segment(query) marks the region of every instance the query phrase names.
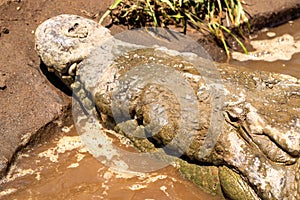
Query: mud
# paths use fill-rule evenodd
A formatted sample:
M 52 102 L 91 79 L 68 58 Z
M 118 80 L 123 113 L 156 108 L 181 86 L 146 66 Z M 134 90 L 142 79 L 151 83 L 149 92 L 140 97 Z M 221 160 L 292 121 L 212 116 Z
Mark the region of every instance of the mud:
M 89 1 L 41 1 L 25 0 L 23 1 L 1 1 L 0 12 L 0 85 L 0 103 L 1 107 L 0 112 L 0 177 L 3 177 L 18 152 L 30 143 L 39 143 L 38 140 L 44 139 L 48 138 L 55 133 L 57 128 L 66 123 L 65 116 L 66 111 L 70 104 L 70 98 L 49 82 L 40 67 L 40 60 L 34 49 L 34 32 L 36 28 L 40 23 L 48 18 L 65 12 L 79 14 L 86 16 L 90 13 L 96 13 L 103 11 L 112 2 L 108 1 L 100 4 L 104 7 L 98 8 L 99 2 L 93 0 Z

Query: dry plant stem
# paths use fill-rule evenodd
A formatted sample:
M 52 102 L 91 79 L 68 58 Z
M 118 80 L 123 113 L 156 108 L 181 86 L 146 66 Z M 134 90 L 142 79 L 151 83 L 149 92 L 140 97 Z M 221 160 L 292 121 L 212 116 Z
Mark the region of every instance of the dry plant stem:
M 228 57 L 230 56 L 229 46 L 226 37 L 229 36 L 234 38 L 242 48 L 247 55 L 248 53 L 246 47 L 236 34 L 231 31 L 231 28 L 237 28 L 238 33 L 241 37 L 245 38 L 240 27 L 241 24 L 245 23 L 249 26 L 247 17 L 240 1 L 241 0 L 116 0 L 109 8 L 100 19 L 99 23 L 102 24 L 103 20 L 109 16 L 111 17 L 113 23 L 123 23 L 128 25 L 128 27 L 153 26 L 161 26 L 163 27 L 172 24 L 182 27 L 185 34 L 188 24 L 199 30 L 209 30 L 214 37 L 221 42 Z M 223 34 L 227 32 L 227 36 Z

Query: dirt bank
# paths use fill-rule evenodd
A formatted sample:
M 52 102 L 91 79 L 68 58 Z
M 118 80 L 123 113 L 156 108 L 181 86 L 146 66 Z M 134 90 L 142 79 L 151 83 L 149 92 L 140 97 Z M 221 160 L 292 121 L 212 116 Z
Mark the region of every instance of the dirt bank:
M 105 10 L 112 2 L 112 0 L 79 0 L 75 1 L 67 0 L 52 0 L 54 1 L 42 0 L 38 1 L 32 0 L 15 0 L 5 1 L 1 0 L 0 5 L 0 101 L 1 106 L 0 113 L 0 179 L 7 171 L 8 167 L 13 160 L 16 153 L 24 148 L 27 144 L 35 144 L 50 137 L 62 126 L 66 123 L 71 123 L 70 113 L 70 105 L 71 99 L 67 91 L 63 92 L 52 84 L 44 73 L 45 71 L 40 66 L 40 61 L 34 49 L 34 31 L 38 25 L 48 18 L 64 13 L 80 15 L 91 19 L 98 20 Z M 283 0 L 275 3 L 271 0 L 245 0 L 246 4 L 244 7 L 251 16 L 251 20 L 254 24 L 254 29 L 259 29 L 263 27 L 285 22 L 299 16 L 300 10 L 300 2 L 297 0 Z M 209 47 L 212 57 L 216 58 L 220 53 L 220 49 L 212 47 L 212 40 L 202 38 L 203 46 Z M 113 34 L 126 29 L 120 26 L 112 26 L 111 30 Z M 58 86 L 61 85 L 55 80 L 51 80 Z

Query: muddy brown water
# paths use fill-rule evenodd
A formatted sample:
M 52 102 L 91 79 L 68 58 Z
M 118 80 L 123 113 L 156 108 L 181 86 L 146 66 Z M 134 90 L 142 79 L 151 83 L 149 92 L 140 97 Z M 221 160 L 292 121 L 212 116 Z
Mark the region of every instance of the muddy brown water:
M 259 61 L 245 61 L 241 62 L 236 60 L 231 60 L 232 64 L 245 66 L 251 68 L 255 70 L 260 70 L 281 73 L 291 75 L 295 77 L 300 78 L 300 53 L 295 53 L 292 57 L 292 59 L 287 61 L 283 60 L 279 60 L 271 62 Z M 295 41 L 300 41 L 300 19 L 296 19 L 298 20 L 290 21 L 290 22 L 275 28 L 267 29 L 257 34 L 253 40 L 262 40 L 269 39 L 273 38 L 268 36 L 268 33 L 275 33 L 275 37 L 281 36 L 285 34 L 289 34 L 294 37 Z
M 0 199 L 36 199 L 40 200 L 55 199 L 70 199 L 83 200 L 87 199 L 152 200 L 157 199 L 161 200 L 182 199 L 209 200 L 218 200 L 218 198 L 208 194 L 192 183 L 184 179 L 174 167 L 170 166 L 154 172 L 145 174 L 135 174 L 123 173 L 111 170 L 89 154 L 82 145 L 74 127 L 64 127 L 68 131 L 63 132 L 54 140 L 40 146 L 20 155 L 16 162 L 13 166 L 5 181 L 0 187 Z
M 65 127 L 59 135 L 52 141 L 42 144 L 19 155 L 17 160 L 12 167 L 8 175 L 0 185 L 0 199 L 36 199 L 40 200 L 53 199 L 72 199 L 76 200 L 95 199 L 101 199 L 150 200 L 154 199 L 167 200 L 175 199 L 216 200 L 221 199 L 207 193 L 192 183 L 183 178 L 178 171 L 174 167 L 170 166 L 151 173 L 143 174 L 129 174 L 117 172 L 110 169 L 91 156 L 82 145 L 74 127 Z M 231 63 L 248 67 L 258 70 L 264 70 L 292 75 L 296 77 L 300 78 L 300 52 L 293 55 L 292 59 L 288 61 L 284 61 L 280 60 L 272 62 L 258 61 L 250 61 L 240 62 L 232 59 Z M 300 19 L 294 21 L 258 34 L 256 39 L 268 39 L 267 32 L 274 32 L 278 36 L 287 33 L 292 35 L 296 40 L 300 40 Z

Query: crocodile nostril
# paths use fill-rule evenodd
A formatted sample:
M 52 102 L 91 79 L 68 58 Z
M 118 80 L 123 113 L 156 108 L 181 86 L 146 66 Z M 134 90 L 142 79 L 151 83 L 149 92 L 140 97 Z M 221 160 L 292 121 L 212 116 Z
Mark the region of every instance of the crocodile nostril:
M 78 23 L 75 23 L 72 27 L 68 29 L 68 31 L 69 33 L 74 31 L 79 25 Z

